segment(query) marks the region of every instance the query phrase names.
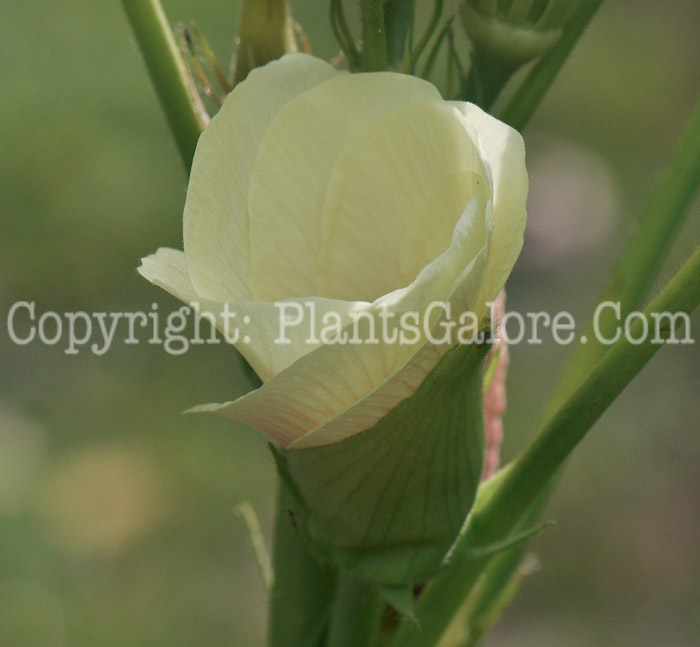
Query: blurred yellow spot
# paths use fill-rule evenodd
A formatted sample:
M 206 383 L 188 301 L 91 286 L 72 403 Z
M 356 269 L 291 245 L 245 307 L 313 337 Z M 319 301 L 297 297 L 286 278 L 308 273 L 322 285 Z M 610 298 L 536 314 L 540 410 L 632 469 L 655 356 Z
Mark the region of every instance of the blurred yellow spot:
M 6 407 L 0 402 L 0 516 L 8 516 L 20 513 L 28 503 L 39 476 L 45 458 L 46 438 L 44 430 L 32 420 Z
M 113 556 L 123 551 L 157 527 L 163 519 L 166 505 L 166 494 L 162 477 L 153 461 L 138 448 L 103 446 L 80 451 L 70 456 L 56 466 L 54 473 L 47 479 L 39 506 L 39 513 L 46 525 L 50 540 L 63 550 L 87 556 Z

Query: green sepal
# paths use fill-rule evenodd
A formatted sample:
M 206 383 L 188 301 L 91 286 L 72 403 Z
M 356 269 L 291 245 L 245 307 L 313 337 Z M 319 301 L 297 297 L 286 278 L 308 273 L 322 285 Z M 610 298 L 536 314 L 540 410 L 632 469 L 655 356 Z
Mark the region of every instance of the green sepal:
M 430 578 L 440 570 L 445 557 L 460 531 L 474 501 L 482 470 L 484 443 L 482 403 L 483 389 L 482 362 L 489 348 L 488 344 L 460 345 L 447 353 L 411 397 L 401 402 L 373 427 L 337 443 L 313 448 L 279 450 L 277 457 L 279 471 L 294 493 L 297 504 L 292 512 L 307 541 L 320 553 L 357 576 L 390 587 L 401 587 Z
M 415 598 L 412 585 L 395 587 L 387 586 L 381 586 L 379 590 L 381 596 L 395 611 L 403 617 L 411 620 L 415 620 Z
M 485 546 L 473 547 L 462 547 L 447 559 L 450 564 L 463 561 L 476 561 L 508 550 L 526 542 L 532 537 L 549 528 L 556 524 L 554 521 L 547 521 L 525 530 L 514 534 L 501 541 L 491 543 Z

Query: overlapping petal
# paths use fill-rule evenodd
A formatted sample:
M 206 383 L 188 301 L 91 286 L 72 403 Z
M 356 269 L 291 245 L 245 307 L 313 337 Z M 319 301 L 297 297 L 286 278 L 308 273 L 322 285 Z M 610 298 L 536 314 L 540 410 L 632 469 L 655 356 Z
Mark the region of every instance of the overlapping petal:
M 271 300 L 317 294 L 334 298 L 340 295 L 319 293 L 319 280 L 326 271 L 320 258 L 322 243 L 322 215 L 331 174 L 343 148 L 366 126 L 394 111 L 419 102 L 443 103 L 434 86 L 415 77 L 386 73 L 338 76 L 300 94 L 279 110 L 259 145 L 249 193 L 251 257 L 248 280 L 254 299 Z
M 144 277 L 192 307 L 215 326 L 230 343 L 234 344 L 264 382 L 289 367 L 303 355 L 312 351 L 320 345 L 321 340 L 318 336 L 324 316 L 330 312 L 339 317 L 343 327 L 350 322 L 352 314 L 367 310 L 371 305 L 367 303 L 325 299 L 321 297 L 308 297 L 301 299 L 290 299 L 280 303 L 245 301 L 233 302 L 208 299 L 197 294 L 190 280 L 186 258 L 184 252 L 162 247 L 154 254 L 143 259 L 139 271 Z M 280 318 L 286 314 L 295 318 L 303 317 L 303 325 L 282 327 Z
M 200 137 L 193 163 L 184 214 L 184 244 L 192 285 L 200 296 L 220 300 L 240 300 L 252 298 L 247 280 L 250 260 L 248 197 L 250 181 L 259 146 L 273 119 L 284 105 L 299 94 L 341 73 L 320 59 L 300 54 L 291 54 L 251 73 L 227 98 L 221 110 L 213 119 Z
M 449 304 L 452 322 L 468 310 L 480 318 L 509 275 L 522 244 L 527 184 L 521 135 L 471 104 L 444 102 L 432 85 L 412 77 L 387 73 L 347 75 L 310 56 L 291 55 L 256 71 L 232 93 L 199 142 L 185 209 L 185 253 L 163 249 L 142 261 L 141 274 L 204 313 L 210 313 L 219 331 L 231 333 L 230 326 L 240 328 L 240 337 L 231 340 L 264 381 L 262 387 L 232 402 L 198 407 L 252 425 L 284 446 L 303 448 L 334 443 L 371 427 L 401 401 L 411 396 L 456 340 L 433 341 L 429 336 L 445 329 L 446 311 L 430 304 Z M 332 343 L 318 338 L 327 314 L 352 342 Z M 417 334 L 402 344 L 392 337 L 404 314 L 414 315 Z M 281 312 L 301 317 L 300 325 L 283 326 Z M 388 338 L 381 329 L 382 313 L 391 312 Z
M 423 271 L 412 285 L 384 296 L 372 305 L 374 314 L 386 305 L 398 318 L 406 312 L 419 314 L 420 335 L 410 344 L 393 343 L 380 337 L 377 344 L 324 345 L 299 359 L 296 363 L 267 382 L 263 386 L 233 402 L 207 406 L 206 410 L 213 411 L 253 426 L 284 445 L 294 442 L 294 447 L 307 447 L 335 442 L 371 427 L 400 401 L 411 395 L 443 355 L 455 343 L 431 344 L 426 338 L 426 330 L 433 330 L 446 315 L 442 308 L 435 308 L 428 319 L 426 308 L 432 303 L 450 302 L 456 314 L 478 308 L 488 258 L 489 224 L 483 217 L 487 197 L 482 194 L 474 197 L 458 222 L 450 247 Z
M 474 104 L 463 102 L 452 102 L 454 106 L 462 112 L 491 169 L 494 187 L 494 237 L 492 257 L 487 278 L 488 291 L 487 298 L 491 300 L 495 299 L 510 273 L 522 248 L 526 219 L 526 204 L 528 192 L 528 176 L 525 164 L 525 150 L 522 136 L 514 129 L 486 113 Z

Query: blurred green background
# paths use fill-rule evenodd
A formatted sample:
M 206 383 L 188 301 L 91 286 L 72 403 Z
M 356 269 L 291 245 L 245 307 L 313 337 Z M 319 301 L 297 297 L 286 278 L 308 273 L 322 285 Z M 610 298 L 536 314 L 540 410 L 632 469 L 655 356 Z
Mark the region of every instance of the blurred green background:
M 0 5 L 0 203 L 0 308 L 3 318 L 0 336 L 0 646 L 5 647 L 262 646 L 266 600 L 243 523 L 232 511 L 239 501 L 253 501 L 268 537 L 274 492 L 273 465 L 263 438 L 224 419 L 180 415 L 190 405 L 236 397 L 248 388 L 233 348 L 199 345 L 180 357 L 169 356 L 161 346 L 116 344 L 105 356 L 64 354 L 65 344 L 16 346 L 9 339 L 4 318 L 16 300 L 36 301 L 37 311 L 148 311 L 154 302 L 165 315 L 180 305 L 136 275 L 138 259 L 163 245 L 180 247 L 185 174 L 118 2 L 4 0 Z M 532 545 L 540 566 L 486 643 L 490 647 L 692 647 L 700 643 L 700 344 L 665 348 L 597 426 L 573 459 L 546 515 L 558 523 Z M 695 1 L 608 0 L 526 132 L 532 188 L 526 249 L 508 286 L 511 310 L 568 310 L 583 322 L 700 91 L 700 5 Z M 513 348 L 504 456 L 511 457 L 527 442 L 569 349 L 548 344 Z M 223 61 L 231 54 L 240 5 L 235 0 L 163 0 L 171 22 L 196 19 Z M 297 0 L 292 5 L 320 57 L 335 55 L 323 1 Z M 669 277 L 700 239 L 700 206 L 696 202 L 658 285 Z M 700 338 L 700 316 L 693 316 L 693 337 Z

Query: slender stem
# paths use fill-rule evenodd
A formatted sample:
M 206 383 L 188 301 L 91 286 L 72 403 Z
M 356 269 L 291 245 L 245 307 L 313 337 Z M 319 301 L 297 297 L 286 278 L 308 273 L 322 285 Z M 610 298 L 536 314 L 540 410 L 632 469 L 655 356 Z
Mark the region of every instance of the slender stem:
M 281 482 L 275 526 L 273 561 L 275 583 L 270 600 L 270 612 L 268 642 L 269 647 L 321 647 L 328 623 L 331 602 L 335 586 L 335 574 L 332 568 L 320 565 L 303 544 L 288 511 L 293 498 Z
M 641 305 L 658 273 L 674 235 L 678 230 L 690 204 L 700 185 L 700 100 L 695 108 L 680 142 L 663 174 L 657 184 L 646 209 L 641 216 L 637 230 L 624 251 L 598 303 L 610 301 L 620 303 L 620 311 L 623 318 Z M 582 375 L 586 375 L 600 358 L 605 354 L 607 347 L 599 341 L 600 335 L 608 339 L 614 331 L 617 318 L 610 309 L 602 310 L 597 320 L 598 335 L 592 321 L 586 333 L 588 342 L 577 347 L 557 388 L 548 410 L 549 414 L 574 388 Z
M 571 17 L 564 28 L 561 37 L 553 49 L 545 55 L 534 65 L 510 100 L 497 117 L 519 130 L 527 123 L 549 88 L 569 55 L 604 0 L 583 0 L 581 5 Z
M 327 643 L 328 647 L 371 647 L 375 645 L 378 637 L 383 605 L 376 585 L 359 580 L 346 571 L 341 573 L 333 607 Z
M 657 342 L 672 338 L 676 324 L 683 322 L 682 317 L 673 322 L 663 316 L 669 313 L 690 313 L 700 302 L 700 246 L 644 313 L 644 319 L 636 317 L 627 334 L 614 344 L 589 376 L 543 428 L 529 447 L 509 468 L 491 496 L 473 510 L 468 527 L 460 539 L 454 553 L 455 557 L 451 566 L 430 585 L 417 605 L 416 614 L 422 625 L 403 624 L 393 639 L 391 647 L 433 647 L 490 560 L 486 557 L 475 560 L 459 560 L 459 555 L 501 540 L 510 534 L 550 482 L 554 474 L 603 413 L 663 344 Z M 653 323 L 658 316 L 663 323 L 658 329 L 658 335 L 644 335 L 644 326 Z M 644 340 L 637 344 L 630 340 Z
M 499 616 L 516 594 L 526 574 L 523 564 L 528 542 L 522 542 L 516 546 L 494 556 L 488 564 L 480 578 L 480 585 L 468 596 L 469 611 L 466 623 L 469 633 L 469 641 L 465 647 L 471 647 L 477 644 L 481 638 L 497 620 Z M 514 528 L 514 532 L 524 532 L 535 526 L 541 509 L 548 497 L 549 491 L 545 489 Z
M 386 31 L 384 21 L 384 15 L 383 0 L 359 0 L 361 15 L 363 42 L 363 70 L 368 71 L 379 71 L 386 70 L 388 66 Z
M 347 22 L 342 4 L 342 0 L 330 0 L 329 10 L 331 26 L 337 41 L 348 62 L 349 70 L 354 71 L 359 70 L 361 56 L 357 49 L 355 42 Z
M 625 318 L 635 308 L 639 307 L 650 287 L 668 250 L 671 239 L 682 223 L 688 206 L 700 183 L 700 102 L 697 103 L 680 143 L 653 193 L 649 203 L 640 220 L 637 232 L 629 242 L 613 275 L 599 302 L 610 301 L 619 302 L 621 318 Z M 587 375 L 609 348 L 600 343 L 591 322 L 586 334 L 589 343 L 580 345 L 572 356 L 548 406 L 546 416 L 552 415 L 580 382 L 582 375 Z M 513 575 L 517 566 L 519 554 L 524 550 L 524 545 L 493 558 L 482 577 L 485 582 L 492 582 L 492 587 L 507 585 L 508 567 Z M 599 319 L 598 329 L 606 338 L 611 336 L 615 323 L 607 309 Z M 548 499 L 553 482 L 541 496 L 529 517 L 535 518 Z M 480 589 L 476 594 L 483 597 Z
M 447 35 L 451 27 L 452 19 L 450 19 L 441 30 L 434 42 L 429 53 L 420 77 L 428 80 L 431 74 L 437 58 L 440 48 L 447 37 Z
M 149 72 L 150 77 L 162 106 L 186 168 L 189 171 L 199 135 L 205 126 L 204 115 L 197 112 L 185 63 L 181 57 L 176 43 L 159 0 L 121 0 Z
M 435 0 L 433 11 L 428 26 L 417 44 L 415 48 L 405 60 L 404 69 L 404 73 L 414 74 L 418 61 L 425 50 L 429 42 L 436 30 L 442 15 L 444 0 Z
M 388 65 L 389 69 L 399 71 L 406 56 L 409 45 L 409 33 L 413 26 L 413 19 L 415 0 L 385 0 L 384 7 L 384 18 L 386 33 Z
M 253 506 L 248 500 L 236 506 L 234 510 L 236 514 L 240 515 L 245 523 L 258 568 L 265 587 L 266 591 L 270 592 L 274 584 L 274 576 L 266 547 L 262 530 L 258 517 Z
M 473 98 L 481 108 L 487 111 L 491 111 L 493 105 L 512 76 L 518 69 L 511 66 L 505 65 L 499 61 L 494 60 L 484 57 L 479 57 L 475 51 L 472 61 L 473 67 L 469 73 L 477 78 L 476 85 L 478 91 L 477 95 Z

